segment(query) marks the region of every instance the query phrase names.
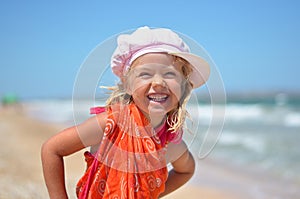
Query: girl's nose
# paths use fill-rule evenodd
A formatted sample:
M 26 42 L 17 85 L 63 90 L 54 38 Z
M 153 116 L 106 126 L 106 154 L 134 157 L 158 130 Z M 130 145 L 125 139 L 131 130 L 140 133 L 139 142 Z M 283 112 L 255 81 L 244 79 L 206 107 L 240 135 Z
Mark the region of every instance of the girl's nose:
M 159 86 L 166 87 L 166 83 L 162 77 L 156 75 L 156 77 L 155 75 L 152 82 L 152 86 Z

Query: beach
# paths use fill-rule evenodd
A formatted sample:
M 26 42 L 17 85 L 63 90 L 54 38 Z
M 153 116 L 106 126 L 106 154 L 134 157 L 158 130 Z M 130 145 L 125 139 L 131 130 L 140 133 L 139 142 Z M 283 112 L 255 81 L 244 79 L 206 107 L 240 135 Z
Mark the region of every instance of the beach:
M 0 142 L 1 146 L 0 157 L 0 199 L 33 198 L 48 198 L 48 194 L 44 183 L 40 155 L 41 147 L 44 141 L 64 128 L 62 125 L 40 121 L 27 116 L 21 109 L 10 108 L 0 109 L 0 130 L 1 138 Z M 70 194 L 70 198 L 75 198 L 74 191 L 76 181 L 84 169 L 84 160 L 80 152 L 65 158 L 66 166 L 67 187 Z
M 60 123 L 47 122 L 31 117 L 22 109 L 9 107 L 0 109 L 0 132 L 1 138 L 0 142 L 1 146 L 0 157 L 0 198 L 7 199 L 24 198 L 48 198 L 47 191 L 43 179 L 41 162 L 40 157 L 40 149 L 44 141 L 67 126 Z M 299 185 L 246 168 L 239 168 L 231 165 L 222 160 L 216 160 L 212 157 L 208 157 L 204 159 L 196 159 L 197 165 L 195 174 L 191 180 L 181 188 L 164 198 L 169 199 L 173 198 L 176 199 L 183 198 L 196 199 L 200 198 L 207 199 L 231 199 L 286 198 L 295 199 L 300 197 L 298 189 Z M 75 198 L 75 186 L 77 181 L 83 173 L 85 167 L 83 155 L 84 150 L 65 158 L 66 168 L 66 180 L 67 188 L 70 198 Z M 286 187 L 282 188 L 283 184 Z

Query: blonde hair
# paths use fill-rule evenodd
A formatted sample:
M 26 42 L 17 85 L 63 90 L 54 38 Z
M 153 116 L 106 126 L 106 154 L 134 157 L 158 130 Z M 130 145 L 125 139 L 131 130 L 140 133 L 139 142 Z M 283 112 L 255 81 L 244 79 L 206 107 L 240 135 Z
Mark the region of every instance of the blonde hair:
M 193 86 L 191 82 L 189 81 L 189 77 L 192 72 L 192 68 L 189 62 L 188 62 L 182 58 L 173 55 L 169 55 L 173 57 L 173 64 L 180 64 L 182 73 L 185 78 L 186 81 L 183 81 L 182 90 L 183 88 L 184 92 L 180 100 L 179 101 L 177 109 L 170 111 L 167 115 L 167 121 L 170 127 L 169 130 L 173 131 L 174 132 L 178 131 L 183 128 L 185 120 L 188 115 L 188 113 L 186 109 L 186 105 L 189 100 Z M 125 90 L 123 81 L 122 81 L 116 85 L 118 86 L 108 87 L 104 87 L 112 91 L 109 98 L 107 100 L 105 105 L 110 106 L 117 103 L 128 104 L 132 102 L 133 100 L 131 96 L 127 93 L 126 92 L 126 88 Z M 127 71 L 123 78 L 125 79 L 128 75 L 130 71 Z

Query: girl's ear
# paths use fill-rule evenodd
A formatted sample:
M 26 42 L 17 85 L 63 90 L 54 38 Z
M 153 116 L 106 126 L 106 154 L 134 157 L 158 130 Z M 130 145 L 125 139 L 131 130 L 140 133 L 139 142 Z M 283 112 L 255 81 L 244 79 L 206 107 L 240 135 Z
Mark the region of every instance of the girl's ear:
M 132 95 L 133 93 L 131 87 L 129 85 L 125 85 L 125 90 L 128 95 Z
M 128 76 L 127 78 L 123 77 L 122 76 L 121 80 L 124 87 L 125 92 L 129 95 L 132 95 L 132 90 L 130 82 L 130 78 Z

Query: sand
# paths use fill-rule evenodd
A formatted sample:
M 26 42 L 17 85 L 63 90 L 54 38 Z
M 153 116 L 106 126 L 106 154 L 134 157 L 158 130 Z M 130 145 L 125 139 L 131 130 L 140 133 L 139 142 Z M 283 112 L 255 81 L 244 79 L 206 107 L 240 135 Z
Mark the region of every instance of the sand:
M 42 122 L 29 117 L 21 111 L 10 108 L 0 108 L 0 133 L 1 137 L 0 142 L 0 199 L 31 198 L 48 198 L 47 191 L 43 179 L 40 157 L 40 149 L 43 142 L 51 136 L 66 127 L 61 125 Z M 279 196 L 278 198 L 297 198 L 295 194 L 297 187 L 293 187 L 289 192 L 291 197 L 280 197 L 281 192 L 279 190 L 280 185 L 269 186 L 270 180 L 264 181 L 264 179 L 244 171 L 215 162 L 207 158 L 206 160 L 197 160 L 197 169 L 194 177 L 185 185 L 173 193 L 165 197 L 167 199 L 176 199 L 183 198 L 196 199 L 200 198 L 207 199 L 224 199 L 271 198 L 275 195 Z M 78 179 L 83 173 L 85 166 L 83 156 L 83 151 L 65 158 L 66 168 L 66 178 L 67 188 L 70 198 L 75 198 L 75 186 Z

